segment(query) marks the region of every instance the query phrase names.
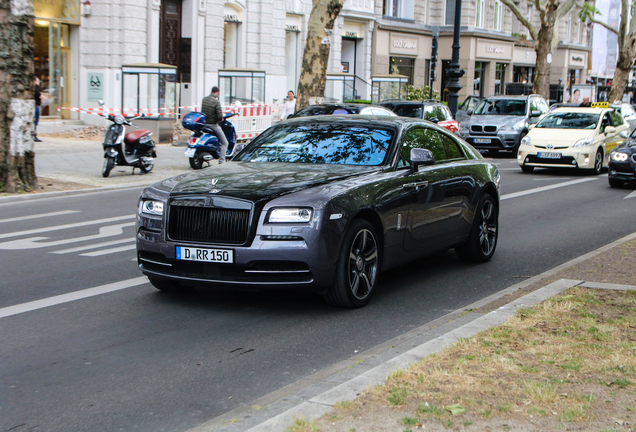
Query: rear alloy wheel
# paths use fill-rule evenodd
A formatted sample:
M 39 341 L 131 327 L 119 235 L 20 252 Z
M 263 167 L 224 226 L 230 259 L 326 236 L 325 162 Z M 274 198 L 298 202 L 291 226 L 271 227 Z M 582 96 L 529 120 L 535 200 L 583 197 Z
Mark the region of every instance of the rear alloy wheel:
M 521 168 L 522 172 L 525 173 L 531 173 L 533 172 L 535 167 L 534 166 L 522 165 Z
M 375 230 L 367 220 L 356 219 L 345 235 L 337 264 L 336 273 L 334 283 L 325 296 L 326 301 L 335 306 L 351 308 L 361 307 L 367 304 L 378 281 L 380 266 L 380 247 Z
M 592 174 L 595 175 L 600 175 L 602 170 L 603 164 L 603 153 L 601 149 L 599 149 L 596 154 L 595 159 L 594 166 L 592 169 Z
M 608 178 L 608 179 L 610 187 L 615 188 L 620 188 L 624 186 L 625 181 L 622 180 L 609 177 Z
M 107 178 L 109 175 L 114 166 L 114 158 L 112 157 L 106 157 L 104 161 L 103 167 L 102 174 L 104 178 Z
M 494 198 L 488 194 L 484 194 L 480 199 L 477 207 L 471 231 L 467 242 L 463 245 L 455 248 L 457 254 L 462 261 L 479 262 L 486 262 L 490 260 L 494 254 L 496 248 L 498 236 L 498 209 Z
M 191 290 L 191 287 L 183 286 L 176 282 L 168 280 L 162 279 L 158 279 L 149 277 L 148 279 L 152 285 L 160 291 L 177 293 L 178 292 L 186 292 Z
M 196 156 L 190 158 L 189 161 L 191 168 L 195 169 L 197 170 L 202 168 L 204 160 L 198 153 L 194 155 Z

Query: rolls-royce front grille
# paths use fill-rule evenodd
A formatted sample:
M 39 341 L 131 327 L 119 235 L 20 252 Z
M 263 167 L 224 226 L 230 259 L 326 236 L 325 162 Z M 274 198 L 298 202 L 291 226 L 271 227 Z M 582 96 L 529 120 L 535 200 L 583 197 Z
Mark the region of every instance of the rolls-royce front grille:
M 168 232 L 168 239 L 175 241 L 181 241 L 205 243 L 243 245 L 248 241 L 250 210 L 228 209 L 201 207 L 193 207 L 171 206 L 169 215 Z

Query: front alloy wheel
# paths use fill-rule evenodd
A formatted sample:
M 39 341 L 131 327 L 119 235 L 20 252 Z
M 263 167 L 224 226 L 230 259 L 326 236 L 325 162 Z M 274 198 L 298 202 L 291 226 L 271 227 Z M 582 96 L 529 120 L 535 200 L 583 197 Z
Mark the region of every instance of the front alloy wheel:
M 464 261 L 479 262 L 486 262 L 490 260 L 494 254 L 497 243 L 498 235 L 498 209 L 495 200 L 489 194 L 485 194 L 481 198 L 477 207 L 472 228 L 467 242 L 463 245 L 455 248 L 458 256 Z
M 328 303 L 336 306 L 352 308 L 364 306 L 369 300 L 373 290 L 377 284 L 379 275 L 380 251 L 376 233 L 372 225 L 367 220 L 355 220 L 345 236 L 337 265 L 335 280 L 333 285 L 327 293 L 325 297 Z

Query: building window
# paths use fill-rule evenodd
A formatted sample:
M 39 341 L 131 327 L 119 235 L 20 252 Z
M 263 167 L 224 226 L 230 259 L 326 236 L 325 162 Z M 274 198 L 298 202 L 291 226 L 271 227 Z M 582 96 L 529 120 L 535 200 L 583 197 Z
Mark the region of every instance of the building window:
M 288 90 L 292 90 L 296 93 L 297 85 L 297 80 L 299 75 L 298 70 L 298 41 L 299 31 L 287 29 L 286 34 L 285 57 L 285 66 Z
M 455 0 L 446 0 L 445 11 L 445 25 L 454 25 L 455 4 L 456 4 Z
M 413 58 L 401 57 L 390 57 L 390 63 L 389 74 L 393 73 L 397 70 L 397 74 L 407 76 L 409 85 L 413 85 L 414 81 L 415 59 Z
M 225 21 L 224 32 L 223 67 L 227 68 L 238 67 L 238 44 L 239 22 L 233 22 Z
M 504 89 L 505 73 L 506 64 L 502 63 L 496 63 L 495 80 L 495 89 L 494 94 L 502 94 Z
M 494 18 L 493 29 L 497 31 L 501 31 L 502 29 L 502 17 L 503 13 L 502 4 L 500 0 L 496 0 L 494 4 Z
M 387 17 L 403 19 L 412 20 L 414 19 L 414 0 L 384 0 L 384 15 Z
M 514 66 L 513 71 L 513 82 L 517 83 L 532 84 L 534 76 L 534 67 L 520 66 Z
M 475 26 L 479 28 L 483 28 L 484 26 L 484 12 L 485 0 L 477 0 L 476 3 L 476 9 L 475 13 L 476 17 Z
M 475 62 L 474 83 L 474 89 L 473 94 L 480 97 L 484 97 L 483 84 L 483 78 L 485 74 L 485 63 L 477 61 Z
M 527 18 L 530 23 L 533 23 L 532 14 L 534 6 L 532 4 L 528 4 L 527 7 Z M 524 26 L 526 37 L 527 35 L 527 40 L 532 40 L 529 30 Z

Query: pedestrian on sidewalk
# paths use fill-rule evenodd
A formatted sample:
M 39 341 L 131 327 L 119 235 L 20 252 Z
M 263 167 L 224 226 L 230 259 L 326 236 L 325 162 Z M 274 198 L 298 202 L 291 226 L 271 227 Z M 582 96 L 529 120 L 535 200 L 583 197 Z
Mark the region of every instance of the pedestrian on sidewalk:
M 41 142 L 42 140 L 37 137 L 37 131 L 36 131 L 39 120 L 40 114 L 40 109 L 42 100 L 42 96 L 40 90 L 40 81 L 38 77 L 34 77 L 34 94 L 35 106 L 34 129 L 34 142 Z
M 219 155 L 219 165 L 225 162 L 228 145 L 227 139 L 220 125 L 223 120 L 223 111 L 219 99 L 219 95 L 220 91 L 219 87 L 215 86 L 211 89 L 211 94 L 203 98 L 201 105 L 201 112 L 206 116 L 206 123 L 209 128 L 213 130 L 218 139 L 220 144 Z
M 288 99 L 284 104 L 284 106 L 281 115 L 280 120 L 284 120 L 286 119 L 295 112 L 296 101 L 294 92 L 290 90 L 288 93 Z

